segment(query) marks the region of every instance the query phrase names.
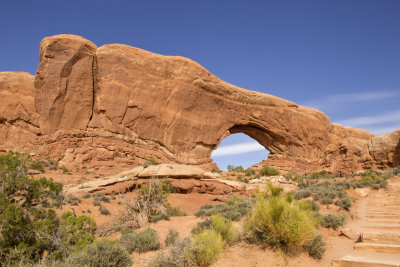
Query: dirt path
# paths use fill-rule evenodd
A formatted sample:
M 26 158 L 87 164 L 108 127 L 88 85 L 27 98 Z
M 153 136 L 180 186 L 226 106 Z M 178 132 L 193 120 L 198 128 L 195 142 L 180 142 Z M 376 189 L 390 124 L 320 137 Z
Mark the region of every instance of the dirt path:
M 354 245 L 353 249 L 349 252 L 347 256 L 339 258 L 333 262 L 333 267 L 355 267 L 359 266 L 368 267 L 400 267 L 400 181 L 398 178 L 390 182 L 388 188 L 371 194 L 367 199 L 360 203 L 358 216 L 361 218 L 358 228 L 360 232 L 360 239 Z M 354 229 L 355 225 L 349 226 Z

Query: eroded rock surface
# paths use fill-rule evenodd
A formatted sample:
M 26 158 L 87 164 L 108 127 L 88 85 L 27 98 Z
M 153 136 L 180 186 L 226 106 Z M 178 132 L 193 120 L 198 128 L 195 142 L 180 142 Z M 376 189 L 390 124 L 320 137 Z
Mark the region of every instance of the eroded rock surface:
M 271 152 L 266 162 L 287 170 L 310 171 L 324 168 L 333 171 L 353 171 L 365 168 L 377 167 L 382 168 L 399 164 L 399 130 L 387 135 L 375 136 L 367 131 L 332 124 L 327 116 L 321 112 L 271 95 L 245 90 L 220 80 L 197 63 L 187 58 L 160 55 L 125 45 L 115 44 L 98 47 L 82 37 L 70 35 L 60 35 L 45 38 L 40 44 L 40 64 L 34 81 L 30 74 L 0 73 L 0 94 L 7 95 L 7 106 L 0 107 L 0 150 L 23 150 L 36 153 L 40 157 L 51 157 L 71 168 L 111 168 L 143 165 L 144 160 L 154 157 L 158 162 L 195 165 L 208 170 L 215 166 L 210 157 L 213 150 L 217 148 L 222 139 L 231 134 L 240 132 L 248 135 L 256 140 Z M 9 96 L 22 93 L 26 98 L 19 100 Z M 16 139 L 29 140 L 28 145 L 21 145 Z

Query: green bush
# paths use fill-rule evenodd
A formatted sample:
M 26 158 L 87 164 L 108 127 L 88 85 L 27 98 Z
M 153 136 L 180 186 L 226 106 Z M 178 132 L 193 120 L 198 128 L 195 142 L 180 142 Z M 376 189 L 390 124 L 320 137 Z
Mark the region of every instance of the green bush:
M 0 261 L 6 265 L 14 265 L 23 259 L 34 262 L 40 259 L 45 251 L 51 256 L 60 257 L 66 253 L 63 248 L 58 231 L 59 220 L 53 208 L 59 208 L 64 198 L 62 194 L 62 185 L 45 178 L 35 179 L 28 175 L 28 167 L 32 162 L 31 158 L 28 154 L 10 153 L 0 157 Z
M 239 165 L 240 166 L 228 165 L 227 168 L 228 171 L 231 172 L 244 172 L 244 168 L 243 167 Z
M 182 240 L 182 241 L 178 239 L 174 246 L 170 246 L 168 253 L 159 253 L 148 265 L 148 267 L 188 267 L 193 266 L 189 259 L 188 255 L 189 249 L 191 242 L 190 238 L 186 238 Z
M 309 255 L 314 258 L 320 260 L 326 250 L 325 245 L 327 244 L 322 240 L 322 236 L 321 235 L 317 235 L 311 242 L 305 245 L 305 248 Z
M 237 241 L 239 237 L 237 230 L 233 227 L 232 222 L 232 221 L 220 215 L 213 215 L 210 219 L 212 225 L 212 229 L 213 229 L 222 236 L 223 239 L 226 243 L 231 244 Z
M 258 198 L 256 203 L 246 220 L 245 225 L 246 234 L 249 240 L 258 243 L 266 243 L 274 247 L 277 247 L 287 252 L 293 252 L 298 250 L 311 241 L 314 237 L 315 232 L 318 225 L 318 221 L 311 210 L 302 208 L 296 201 L 289 203 L 284 199 L 279 197 L 270 197 L 266 199 Z
M 209 266 L 217 260 L 225 244 L 224 240 L 222 239 L 221 235 L 214 230 L 207 229 L 200 233 L 193 236 L 193 241 L 187 250 L 189 260 L 196 266 L 202 267 Z
M 179 240 L 179 235 L 178 231 L 177 231 L 173 229 L 169 229 L 168 233 L 165 239 L 164 243 L 166 247 L 172 246 L 176 245 L 176 244 Z
M 44 173 L 45 172 L 44 167 L 46 166 L 46 162 L 41 160 L 36 160 L 32 162 L 29 167 L 31 169 L 39 171 L 42 173 Z
M 247 168 L 245 171 L 245 175 L 249 177 L 252 176 L 256 175 L 256 171 L 255 170 L 251 168 Z
M 245 199 L 239 198 L 231 201 L 227 204 L 223 204 L 213 205 L 207 204 L 201 207 L 194 215 L 200 217 L 206 217 L 218 214 L 228 219 L 235 221 L 239 220 L 249 212 L 252 206 L 252 201 Z
M 346 217 L 345 215 L 341 215 L 329 214 L 327 215 L 319 215 L 320 219 L 321 225 L 322 226 L 326 228 L 332 228 L 335 230 L 341 226 L 346 222 Z
M 268 165 L 264 165 L 259 171 L 259 175 L 264 176 L 270 176 L 279 175 L 280 173 L 281 172 L 277 169 Z
M 149 166 L 153 165 L 157 165 L 159 164 L 152 156 L 151 159 L 144 162 L 143 167 L 146 168 Z
M 91 195 L 88 193 L 84 195 L 81 197 L 84 199 L 90 198 Z
M 59 231 L 61 238 L 66 246 L 72 251 L 78 251 L 83 249 L 94 241 L 94 235 L 97 229 L 95 221 L 91 217 L 83 215 L 79 216 L 73 215 L 70 211 L 62 213 L 61 222 L 59 227 Z
M 313 179 L 326 179 L 333 178 L 333 176 L 329 174 L 326 170 L 323 170 L 319 172 L 315 172 L 310 175 L 310 178 Z
M 338 200 L 335 202 L 335 206 L 336 205 L 348 211 L 349 211 L 352 205 L 352 203 L 350 199 L 349 198 L 345 198 L 343 199 Z
M 132 265 L 132 261 L 130 255 L 120 244 L 101 239 L 89 246 L 87 248 L 84 252 L 72 254 L 66 261 L 70 266 L 85 267 L 127 267 Z
M 140 253 L 151 251 L 159 249 L 160 245 L 159 238 L 157 232 L 151 228 L 147 228 L 147 229 L 140 232 L 127 231 L 123 231 L 119 243 L 121 243 L 129 253 L 136 251 Z
M 110 214 L 109 210 L 105 207 L 103 206 L 99 206 L 99 210 L 101 215 L 110 215 Z
M 70 196 L 67 201 L 67 203 L 72 205 L 77 206 L 80 202 L 81 204 L 81 199 L 75 196 Z

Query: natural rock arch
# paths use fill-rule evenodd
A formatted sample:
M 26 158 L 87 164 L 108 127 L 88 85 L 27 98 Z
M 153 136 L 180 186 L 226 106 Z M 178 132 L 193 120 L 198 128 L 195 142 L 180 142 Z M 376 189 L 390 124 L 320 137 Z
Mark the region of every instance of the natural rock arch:
M 59 35 L 45 38 L 40 45 L 40 64 L 33 82 L 32 75 L 17 73 L 0 73 L 0 84 L 2 99 L 9 99 L 6 105 L 0 106 L 0 150 L 6 151 L 11 149 L 31 151 L 42 157 L 50 156 L 71 167 L 104 167 L 104 162 L 109 162 L 109 166 L 118 165 L 125 166 L 140 165 L 146 159 L 153 157 L 162 162 L 173 162 L 195 165 L 210 169 L 214 166 L 210 157 L 212 150 L 216 148 L 223 137 L 230 133 L 242 132 L 257 140 L 272 153 L 267 161 L 281 168 L 306 170 L 326 168 L 332 171 L 338 170 L 347 171 L 363 168 L 390 166 L 393 162 L 400 131 L 394 132 L 387 136 L 375 136 L 367 131 L 332 124 L 327 116 L 318 110 L 300 106 L 294 103 L 274 96 L 242 89 L 220 80 L 194 61 L 180 57 L 163 56 L 125 45 L 113 44 L 100 47 L 81 37 L 70 35 Z M 24 101 L 13 98 L 13 94 L 24 94 Z

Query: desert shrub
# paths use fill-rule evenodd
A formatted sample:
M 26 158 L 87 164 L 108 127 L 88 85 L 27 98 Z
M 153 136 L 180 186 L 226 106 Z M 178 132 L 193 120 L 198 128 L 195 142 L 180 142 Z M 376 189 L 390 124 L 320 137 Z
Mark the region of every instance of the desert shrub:
M 209 266 L 217 260 L 223 248 L 225 243 L 220 234 L 213 230 L 207 229 L 200 233 L 193 236 L 193 240 L 192 244 L 188 247 L 187 251 L 187 255 L 191 263 L 197 266 L 201 267 L 205 266 Z
M 245 227 L 246 235 L 250 241 L 260 243 L 266 243 L 274 247 L 277 247 L 287 252 L 294 252 L 301 248 L 313 239 L 316 229 L 318 225 L 318 221 L 311 210 L 302 208 L 296 201 L 289 203 L 283 198 L 277 197 L 272 197 L 264 199 L 259 198 L 253 208 L 246 220 Z
M 230 204 L 223 204 L 213 205 L 207 204 L 201 207 L 195 214 L 195 216 L 202 217 L 206 217 L 218 214 L 228 219 L 235 221 L 239 220 L 249 212 L 252 206 L 252 202 L 246 199 L 239 198 L 228 202 Z
M 341 215 L 330 214 L 326 215 L 319 215 L 320 221 L 322 226 L 326 228 L 332 228 L 335 230 L 341 226 L 346 222 L 346 217 L 345 215 Z
M 228 171 L 231 172 L 243 172 L 244 170 L 244 168 L 243 167 L 239 165 L 240 166 L 228 165 L 227 168 Z
M 101 215 L 109 215 L 110 213 L 110 212 L 107 208 L 103 206 L 99 206 L 99 210 Z
M 148 265 L 148 267 L 188 267 L 193 266 L 189 259 L 187 251 L 191 244 L 191 238 L 186 238 L 182 240 L 178 239 L 174 246 L 170 246 L 168 253 L 159 253 Z
M 70 211 L 62 213 L 61 222 L 59 228 L 59 233 L 63 241 L 65 246 L 71 251 L 77 251 L 81 250 L 94 241 L 94 235 L 97 228 L 93 218 L 84 215 L 78 216 L 73 215 Z
M 123 231 L 119 242 L 130 254 L 134 251 L 141 253 L 149 251 L 157 250 L 160 246 L 159 238 L 157 232 L 151 228 L 147 228 L 147 229 L 140 232 L 128 231 L 127 230 Z
M 32 161 L 29 167 L 31 169 L 32 169 L 42 172 L 40 173 L 44 173 L 45 172 L 44 167 L 46 166 L 46 162 L 41 160 L 34 160 L 36 161 Z
M 211 229 L 212 227 L 212 223 L 210 219 L 210 218 L 207 219 L 201 222 L 197 223 L 197 224 L 191 231 L 192 234 L 197 234 L 205 230 L 206 229 Z
M 312 192 L 311 191 L 307 189 L 304 189 L 299 191 L 294 194 L 294 198 L 297 200 L 304 198 L 306 198 L 312 196 Z
M 90 198 L 91 195 L 88 193 L 84 195 L 81 197 L 84 199 Z
M 312 241 L 305 245 L 305 248 L 309 255 L 314 258 L 320 260 L 326 250 L 325 245 L 326 245 L 324 241 L 323 240 L 321 235 L 317 235 Z
M 259 171 L 259 175 L 264 176 L 270 176 L 279 175 L 280 173 L 281 172 L 277 169 L 268 165 L 264 165 Z
M 308 210 L 315 211 L 313 212 L 319 211 L 320 208 L 317 202 L 309 200 L 299 200 L 298 203 L 299 207 L 303 209 Z
M 152 157 L 151 159 L 144 162 L 143 167 L 146 168 L 149 166 L 154 165 L 158 165 L 159 163 Z
M 325 179 L 332 178 L 334 177 L 325 170 L 323 170 L 319 172 L 315 172 L 310 175 L 310 178 L 313 179 Z
M 301 182 L 304 181 L 305 177 L 297 174 L 296 172 L 290 172 L 284 175 L 284 177 L 289 181 Z
M 345 199 L 340 199 L 335 202 L 335 206 L 336 205 L 348 211 L 349 211 L 351 206 L 352 206 L 352 203 L 350 199 L 348 198 L 343 198 Z
M 101 202 L 100 199 L 96 198 L 94 198 L 93 201 L 93 205 L 96 206 L 101 206 Z
M 84 252 L 72 254 L 67 260 L 67 264 L 71 266 L 86 267 L 86 266 L 95 267 L 127 267 L 132 265 L 132 261 L 129 253 L 118 243 L 105 240 L 101 239 L 89 246 L 87 248 Z
M 321 204 L 326 205 L 332 204 L 333 203 L 333 199 L 328 197 L 323 197 L 325 198 L 320 199 Z
M 109 203 L 110 202 L 110 198 L 106 196 L 103 196 L 99 199 L 103 202 Z
M 132 198 L 124 198 L 122 203 L 125 207 L 125 211 L 119 218 L 121 224 L 128 222 L 131 226 L 133 222 L 134 227 L 139 228 L 145 226 L 149 222 L 153 222 L 164 219 L 168 220 L 170 216 L 182 216 L 186 214 L 178 210 L 180 209 L 171 207 L 167 200 L 168 191 L 164 185 L 163 181 L 156 179 L 152 179 L 149 185 L 144 185 L 138 190 L 136 195 Z
M 245 175 L 247 176 L 251 176 L 256 175 L 256 171 L 255 170 L 251 168 L 247 168 L 245 171 Z
M 80 202 L 81 204 L 81 199 L 75 196 L 70 196 L 67 201 L 67 203 L 72 205 L 77 206 Z
M 212 227 L 215 231 L 221 235 L 223 239 L 226 243 L 231 244 L 238 240 L 239 236 L 237 230 L 233 227 L 232 222 L 232 221 L 220 215 L 213 215 L 210 219 Z
M 372 187 L 372 189 L 376 190 L 380 189 L 380 185 L 378 184 L 373 184 Z
M 28 167 L 31 163 L 31 158 L 28 154 L 12 153 L 0 157 L 0 261 L 6 265 L 13 265 L 23 259 L 34 262 L 38 260 L 45 251 L 51 256 L 61 255 L 62 247 L 58 246 L 63 242 L 54 242 L 58 239 L 58 226 L 60 222 L 53 208 L 59 208 L 63 202 L 62 185 L 45 178 L 35 179 L 28 175 Z
M 173 246 L 179 241 L 179 232 L 174 229 L 169 229 L 168 233 L 165 239 L 164 243 L 166 247 Z
M 70 171 L 65 167 L 62 168 L 62 172 L 63 174 L 67 174 L 71 175 Z

